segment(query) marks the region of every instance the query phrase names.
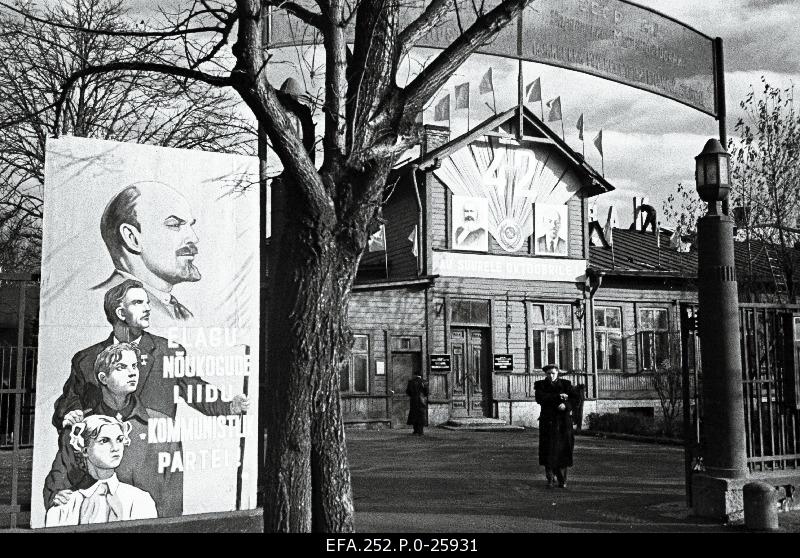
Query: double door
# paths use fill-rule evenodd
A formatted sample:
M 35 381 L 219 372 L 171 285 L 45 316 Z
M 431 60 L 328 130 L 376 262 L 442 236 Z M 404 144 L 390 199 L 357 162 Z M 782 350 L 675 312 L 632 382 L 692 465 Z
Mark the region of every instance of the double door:
M 491 379 L 489 367 L 489 330 L 485 328 L 452 327 L 450 331 L 452 362 L 451 382 L 452 388 L 452 416 L 457 417 L 492 417 L 491 398 Z

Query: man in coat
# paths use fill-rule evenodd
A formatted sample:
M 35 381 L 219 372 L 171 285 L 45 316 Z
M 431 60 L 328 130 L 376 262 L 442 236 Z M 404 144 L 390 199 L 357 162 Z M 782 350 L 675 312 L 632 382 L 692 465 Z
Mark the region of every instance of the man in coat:
M 554 476 L 560 488 L 566 488 L 567 476 L 567 468 L 573 465 L 574 434 L 573 430 L 572 411 L 579 405 L 579 397 L 568 380 L 558 378 L 560 371 L 556 364 L 548 364 L 542 368 L 547 377 L 534 383 L 535 400 L 541 407 L 539 422 L 539 464 L 544 466 L 548 489 L 554 487 Z
M 422 436 L 424 427 L 428 425 L 427 408 L 427 400 L 429 392 L 428 387 L 428 382 L 422 378 L 421 372 L 417 371 L 409 381 L 407 386 L 406 393 L 410 399 L 410 407 L 407 424 L 412 425 L 414 435 Z

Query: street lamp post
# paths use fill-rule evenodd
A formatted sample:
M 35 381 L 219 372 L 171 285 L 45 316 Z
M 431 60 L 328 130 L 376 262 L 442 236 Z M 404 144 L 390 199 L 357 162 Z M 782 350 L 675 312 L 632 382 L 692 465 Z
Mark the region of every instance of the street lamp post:
M 703 381 L 703 425 L 704 437 L 703 458 L 708 476 L 724 479 L 744 479 L 748 474 L 746 451 L 737 284 L 735 269 L 733 235 L 734 222 L 725 209 L 730 188 L 729 179 L 729 156 L 718 139 L 709 139 L 696 159 L 696 184 L 699 197 L 708 204 L 708 213 L 698 220 L 698 263 L 699 331 L 702 348 L 701 352 Z

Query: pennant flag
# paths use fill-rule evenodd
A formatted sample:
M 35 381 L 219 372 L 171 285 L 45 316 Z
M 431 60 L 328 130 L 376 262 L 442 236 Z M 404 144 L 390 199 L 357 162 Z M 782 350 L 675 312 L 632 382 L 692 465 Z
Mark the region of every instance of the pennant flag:
M 560 96 L 545 103 L 550 110 L 546 121 L 558 121 L 562 120 L 561 104 Z
M 540 78 L 538 78 L 527 85 L 525 90 L 526 102 L 537 102 L 542 100 L 541 93 L 541 85 Z
M 448 94 L 440 100 L 435 107 L 434 121 L 439 121 L 450 120 L 450 95 Z
M 483 94 L 488 93 L 493 91 L 492 70 L 491 66 L 484 75 L 479 85 L 479 94 Z
M 411 233 L 408 238 L 409 241 L 412 242 L 412 253 L 416 258 L 418 255 L 418 246 L 417 229 L 417 225 L 415 225 Z
M 576 124 L 576 126 L 578 130 L 578 139 L 583 140 L 584 138 L 584 116 L 582 112 Z
M 469 109 L 469 82 L 463 84 L 455 86 L 455 110 L 464 109 L 464 108 Z
M 594 138 L 593 142 L 595 146 L 601 155 L 603 155 L 602 136 L 602 128 L 598 133 L 596 137 Z
M 378 231 L 371 235 L 368 241 L 368 252 L 384 251 L 386 250 L 385 225 L 381 225 Z

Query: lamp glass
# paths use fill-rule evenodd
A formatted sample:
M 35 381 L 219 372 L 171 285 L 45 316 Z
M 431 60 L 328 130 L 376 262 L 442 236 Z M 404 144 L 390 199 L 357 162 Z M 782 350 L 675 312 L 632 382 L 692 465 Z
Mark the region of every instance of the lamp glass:
M 718 184 L 717 161 L 717 157 L 711 157 L 706 160 L 705 167 L 706 180 L 706 184 L 710 185 L 714 185 Z
M 727 155 L 720 155 L 719 159 L 720 179 L 720 184 L 729 184 L 729 161 Z
M 696 163 L 696 182 L 697 186 L 701 186 L 701 187 L 705 185 L 705 181 L 704 164 L 702 159 L 698 159 Z

